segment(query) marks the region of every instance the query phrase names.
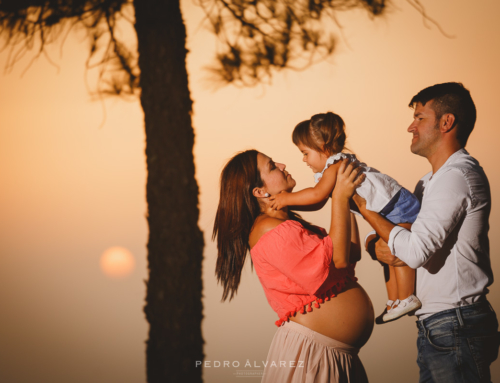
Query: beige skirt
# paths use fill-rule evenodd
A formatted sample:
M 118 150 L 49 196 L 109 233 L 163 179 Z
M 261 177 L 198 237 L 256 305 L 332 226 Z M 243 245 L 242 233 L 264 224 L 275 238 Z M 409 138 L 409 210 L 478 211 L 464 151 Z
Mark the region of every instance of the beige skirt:
M 288 321 L 278 328 L 271 344 L 267 359 L 267 363 L 263 374 L 262 383 L 312 383 L 335 382 L 364 383 L 368 382 L 365 370 L 358 356 L 359 349 L 325 336 L 292 321 Z

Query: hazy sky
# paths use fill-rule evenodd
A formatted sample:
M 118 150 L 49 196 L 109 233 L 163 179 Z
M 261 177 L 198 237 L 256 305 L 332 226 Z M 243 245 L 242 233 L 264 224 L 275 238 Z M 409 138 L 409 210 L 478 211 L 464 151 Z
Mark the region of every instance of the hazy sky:
M 92 101 L 85 84 L 93 85 L 94 73 L 90 73 L 86 82 L 84 66 L 89 45 L 80 31 L 70 35 L 61 52 L 57 46 L 48 51 L 60 70 L 41 57 L 23 74 L 31 58 L 22 59 L 11 73 L 0 74 L 0 232 L 0 303 L 0 382 L 73 383 L 145 383 L 145 343 L 148 327 L 142 311 L 145 292 L 147 227 L 146 222 L 144 137 L 143 116 L 138 101 L 108 100 L 104 102 Z M 214 277 L 216 250 L 210 239 L 218 194 L 218 178 L 223 165 L 235 152 L 254 147 L 286 165 L 297 181 L 297 190 L 313 185 L 313 178 L 290 139 L 293 126 L 314 114 L 330 110 L 342 115 L 347 125 L 349 147 L 365 162 L 392 176 L 409 189 L 431 168 L 426 160 L 410 153 L 410 135 L 406 131 L 414 112 L 406 106 L 413 95 L 426 86 L 448 81 L 461 81 L 470 90 L 478 111 L 478 121 L 466 149 L 481 162 L 490 180 L 493 202 L 490 234 L 492 262 L 495 275 L 500 274 L 500 263 L 495 255 L 500 251 L 500 208 L 499 135 L 495 116 L 499 104 L 500 26 L 497 20 L 500 4 L 493 0 L 476 2 L 476 9 L 466 0 L 424 1 L 428 12 L 453 39 L 447 38 L 434 27 L 426 28 L 421 16 L 406 2 L 399 2 L 384 18 L 371 20 L 361 11 L 338 14 L 344 37 L 340 36 L 335 56 L 303 72 L 286 71 L 275 74 L 271 85 L 247 89 L 230 86 L 214 91 L 203 68 L 212 62 L 215 45 L 213 37 L 199 24 L 203 14 L 190 0 L 182 3 L 188 31 L 188 71 L 194 107 L 193 121 L 196 135 L 195 158 L 201 210 L 199 225 L 205 234 L 203 334 L 207 361 L 249 361 L 253 365 L 265 360 L 276 326 L 277 316 L 269 307 L 255 273 L 246 266 L 237 296 L 232 302 L 219 303 L 222 292 Z M 417 381 L 415 319 L 407 317 L 384 326 L 377 326 L 360 355 L 371 382 Z M 99 268 L 100 255 L 113 245 L 128 248 L 135 257 L 136 269 L 129 277 L 114 280 L 104 275 Z M 387 299 L 380 266 L 365 255 L 357 267 L 357 277 L 372 299 L 377 315 Z M 236 382 L 236 368 L 210 367 L 203 370 L 206 383 Z M 305 216 L 318 225 L 328 226 L 328 206 L 320 211 Z M 500 312 L 500 285 L 495 281 L 488 296 L 495 309 Z M 500 362 L 493 364 L 493 381 L 500 380 Z M 370 230 L 364 221 L 358 220 L 362 237 Z M 0 53 L 0 67 L 5 67 L 7 52 Z

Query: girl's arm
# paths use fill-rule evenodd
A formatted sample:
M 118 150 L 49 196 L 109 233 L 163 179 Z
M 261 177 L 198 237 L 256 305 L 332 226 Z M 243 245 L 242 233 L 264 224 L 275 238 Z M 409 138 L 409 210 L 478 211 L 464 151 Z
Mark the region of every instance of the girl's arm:
M 358 177 L 360 169 L 354 162 L 347 165 L 348 159 L 342 161 L 339 167 L 335 189 L 332 194 L 332 203 L 331 224 L 329 234 L 333 243 L 333 254 L 332 259 L 337 269 L 341 268 L 345 268 L 350 264 L 351 258 L 351 242 L 355 242 L 352 254 L 354 257 L 359 250 L 359 236 L 357 233 L 357 226 L 352 222 L 349 204 L 350 199 L 354 193 L 355 189 L 364 179 L 364 174 Z
M 297 192 L 292 193 L 282 192 L 270 197 L 271 207 L 276 210 L 279 210 L 287 206 L 302 206 L 319 204 L 327 199 L 334 189 L 337 177 L 337 172 L 341 162 L 337 163 L 332 165 L 324 172 L 322 177 L 318 183 L 312 188 L 307 188 Z

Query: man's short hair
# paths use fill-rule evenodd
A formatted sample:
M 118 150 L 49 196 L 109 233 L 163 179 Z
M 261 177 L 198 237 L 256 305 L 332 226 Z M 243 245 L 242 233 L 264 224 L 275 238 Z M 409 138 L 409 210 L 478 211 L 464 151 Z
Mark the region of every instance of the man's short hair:
M 439 120 L 445 114 L 449 113 L 454 115 L 455 119 L 454 125 L 457 130 L 457 138 L 462 146 L 465 147 L 469 136 L 474 128 L 476 117 L 476 108 L 469 91 L 464 87 L 462 83 L 450 82 L 431 86 L 422 90 L 410 100 L 409 106 L 415 108 L 416 103 L 420 103 L 425 106 L 427 102 L 432 101 L 432 108 L 436 114 L 436 119 Z

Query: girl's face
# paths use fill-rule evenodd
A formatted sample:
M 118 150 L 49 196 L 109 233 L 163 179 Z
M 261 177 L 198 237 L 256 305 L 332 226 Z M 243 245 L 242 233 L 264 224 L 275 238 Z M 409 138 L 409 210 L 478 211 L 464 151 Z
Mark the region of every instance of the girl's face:
M 303 160 L 312 170 L 315 173 L 321 172 L 324 168 L 326 164 L 326 160 L 329 159 L 327 155 L 321 152 L 319 152 L 306 146 L 299 142 L 298 148 L 302 152 L 303 156 Z

